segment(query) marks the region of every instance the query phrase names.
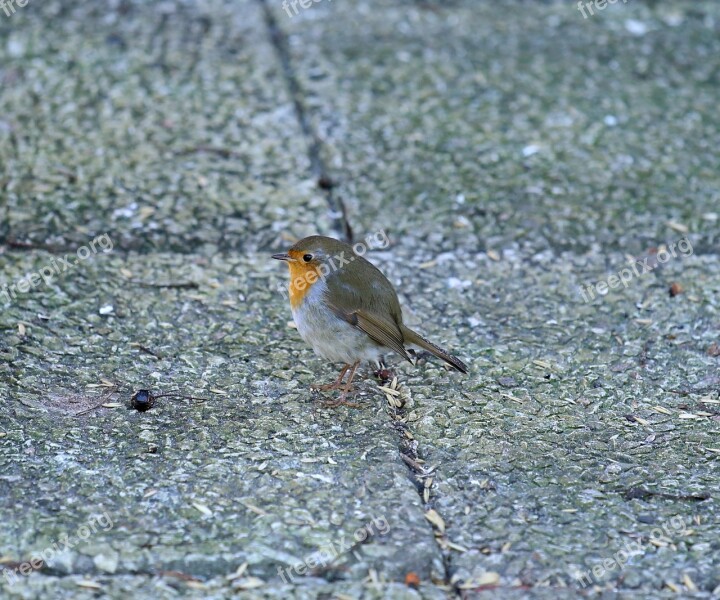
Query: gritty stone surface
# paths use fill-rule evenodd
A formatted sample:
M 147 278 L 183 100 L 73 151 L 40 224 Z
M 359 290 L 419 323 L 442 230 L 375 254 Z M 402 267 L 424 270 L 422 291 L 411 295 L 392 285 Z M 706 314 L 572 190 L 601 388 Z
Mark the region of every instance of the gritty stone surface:
M 317 3 L 290 18 L 277 2 L 31 2 L 8 18 L 0 11 L 0 511 L 0 566 L 9 571 L 51 548 L 55 555 L 28 576 L 0 577 L 0 596 L 12 598 L 438 598 L 712 597 L 719 587 L 717 525 L 720 396 L 718 235 L 720 116 L 717 111 L 720 7 L 710 2 L 619 3 L 584 20 L 575 3 L 354 1 Z M 461 357 L 472 369 L 466 378 L 421 355 L 417 367 L 390 358 L 402 395 L 382 394 L 365 369 L 356 408 L 325 408 L 308 386 L 335 374 L 300 341 L 279 288 L 287 274 L 267 256 L 308 233 L 339 235 L 346 220 L 359 240 L 382 229 L 391 245 L 368 255 L 398 287 L 408 323 Z M 602 295 L 580 290 L 629 269 L 628 256 L 653 267 Z M 51 281 L 5 299 L 2 288 L 57 265 Z M 165 394 L 147 413 L 129 408 L 131 393 L 142 388 Z M 337 555 L 320 567 L 313 559 L 330 548 Z M 420 577 L 418 590 L 404 584 L 408 573 Z
M 341 179 L 350 219 L 358 232 L 383 227 L 394 243 L 380 261 L 401 289 L 406 311 L 418 327 L 460 352 L 473 366 L 465 381 L 433 364 L 420 371 L 409 368 L 403 378 L 416 403 L 408 418 L 426 461 L 440 466 L 432 505 L 445 519 L 448 538 L 462 548 L 446 552 L 449 579 L 465 587 L 496 571 L 503 596 L 533 594 L 547 586 L 552 596 L 569 587 L 571 595 L 612 590 L 647 596 L 694 589 L 707 596 L 718 586 L 717 508 L 718 361 L 707 352 L 718 336 L 718 158 L 705 142 L 718 139 L 717 83 L 711 74 L 718 66 L 717 5 L 671 3 L 615 6 L 585 22 L 574 6 L 475 2 L 405 4 L 360 2 L 340 12 L 325 4 L 290 21 L 292 60 L 305 93 L 317 103 L 317 128 L 324 128 L 326 161 Z M 633 277 L 627 287 L 583 301 L 583 285 L 604 280 L 628 266 L 626 255 L 649 258 L 654 271 Z M 622 551 L 630 540 L 642 545 L 622 571 L 615 563 L 591 570 Z M 658 266 L 655 253 L 686 235 L 685 252 Z M 667 291 L 677 281 L 686 292 L 671 298 Z

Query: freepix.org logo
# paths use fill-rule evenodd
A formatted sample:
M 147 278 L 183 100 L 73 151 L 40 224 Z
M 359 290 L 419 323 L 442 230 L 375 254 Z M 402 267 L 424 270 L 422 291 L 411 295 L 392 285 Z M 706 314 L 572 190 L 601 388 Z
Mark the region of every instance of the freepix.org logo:
M 655 254 L 648 255 L 640 259 L 633 259 L 629 261 L 629 266 L 619 270 L 616 274 L 612 274 L 604 280 L 588 284 L 580 289 L 580 293 L 584 301 L 588 302 L 595 299 L 595 291 L 600 296 L 606 295 L 610 290 L 619 289 L 621 285 L 625 288 L 636 278 L 651 272 L 659 266 L 678 256 L 684 258 L 693 254 L 693 248 L 688 238 L 684 237 L 678 241 L 661 247 Z
M 0 8 L 8 18 L 15 14 L 17 8 L 24 8 L 29 2 L 29 0 L 0 0 Z
M 2 573 L 9 585 L 14 585 L 19 579 L 18 575 L 27 576 L 46 565 L 50 566 L 58 554 L 75 547 L 82 542 L 87 540 L 99 530 L 106 531 L 111 530 L 114 524 L 108 512 L 106 511 L 101 514 L 94 514 L 84 523 L 80 525 L 73 536 L 63 534 L 60 539 L 38 553 L 33 554 L 30 559 L 12 568 L 3 568 Z
M 70 255 L 53 257 L 46 266 L 41 267 L 38 272 L 30 273 L 11 284 L 0 287 L 0 301 L 12 302 L 17 299 L 18 293 L 26 293 L 38 286 L 42 281 L 46 285 L 50 284 L 55 277 L 78 266 L 81 262 L 98 253 L 98 246 L 104 254 L 113 250 L 113 242 L 108 234 L 104 233 L 90 241 L 87 246 L 82 246 L 77 249 L 75 259 Z

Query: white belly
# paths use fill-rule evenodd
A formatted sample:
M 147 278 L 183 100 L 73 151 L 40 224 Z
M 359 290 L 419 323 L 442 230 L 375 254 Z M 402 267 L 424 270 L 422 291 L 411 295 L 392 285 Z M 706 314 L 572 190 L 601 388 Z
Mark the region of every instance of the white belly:
M 377 360 L 387 351 L 364 333 L 333 314 L 321 303 L 320 298 L 326 289 L 325 282 L 319 281 L 312 286 L 299 307 L 292 311 L 295 324 L 302 339 L 312 347 L 316 354 L 330 361 L 352 364 L 359 360 Z

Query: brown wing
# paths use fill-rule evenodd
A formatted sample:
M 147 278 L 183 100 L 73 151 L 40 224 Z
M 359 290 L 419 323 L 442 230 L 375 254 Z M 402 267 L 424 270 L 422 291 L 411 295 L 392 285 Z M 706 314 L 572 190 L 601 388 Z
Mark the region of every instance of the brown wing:
M 401 330 L 402 314 L 396 293 L 388 280 L 377 268 L 362 257 L 355 256 L 352 262 L 343 268 L 345 277 L 338 277 L 338 272 L 330 274 L 327 279 L 328 291 L 326 301 L 335 314 L 363 332 L 379 344 L 389 348 L 407 360 L 412 362 L 404 347 L 403 334 Z
M 412 362 L 404 347 L 402 334 L 397 324 L 384 319 L 359 309 L 350 312 L 344 311 L 333 305 L 330 305 L 331 310 L 338 316 L 343 319 L 356 328 L 364 332 L 372 339 L 383 346 L 388 347 L 410 362 Z

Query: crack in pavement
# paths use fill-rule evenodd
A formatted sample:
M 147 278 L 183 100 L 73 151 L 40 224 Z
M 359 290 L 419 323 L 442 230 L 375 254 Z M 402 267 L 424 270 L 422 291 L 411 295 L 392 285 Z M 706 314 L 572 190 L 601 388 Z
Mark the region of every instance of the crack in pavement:
M 346 208 L 342 200 L 333 190 L 334 184 L 328 172 L 328 167 L 322 156 L 321 150 L 322 144 L 319 136 L 312 126 L 304 102 L 305 95 L 303 91 L 293 68 L 289 50 L 287 36 L 278 23 L 266 0 L 257 0 L 263 12 L 271 44 L 276 51 L 301 130 L 307 141 L 308 153 L 312 171 L 316 178 L 318 187 L 324 192 L 330 211 L 332 221 L 335 227 L 347 243 L 353 244 L 353 234 L 351 226 L 347 217 Z
M 460 591 L 452 581 L 451 571 L 452 555 L 448 542 L 444 519 L 433 507 L 433 499 L 438 493 L 433 491 L 433 482 L 438 467 L 427 467 L 419 452 L 419 443 L 411 432 L 408 422 L 408 414 L 405 407 L 407 397 L 395 376 L 392 381 L 386 385 L 379 383 L 379 390 L 385 394 L 388 407 L 388 413 L 393 427 L 398 433 L 400 440 L 398 449 L 401 458 L 406 465 L 410 474 L 410 480 L 417 491 L 421 499 L 425 516 L 431 526 L 442 557 L 444 570 L 441 586 L 446 587 L 460 597 Z

